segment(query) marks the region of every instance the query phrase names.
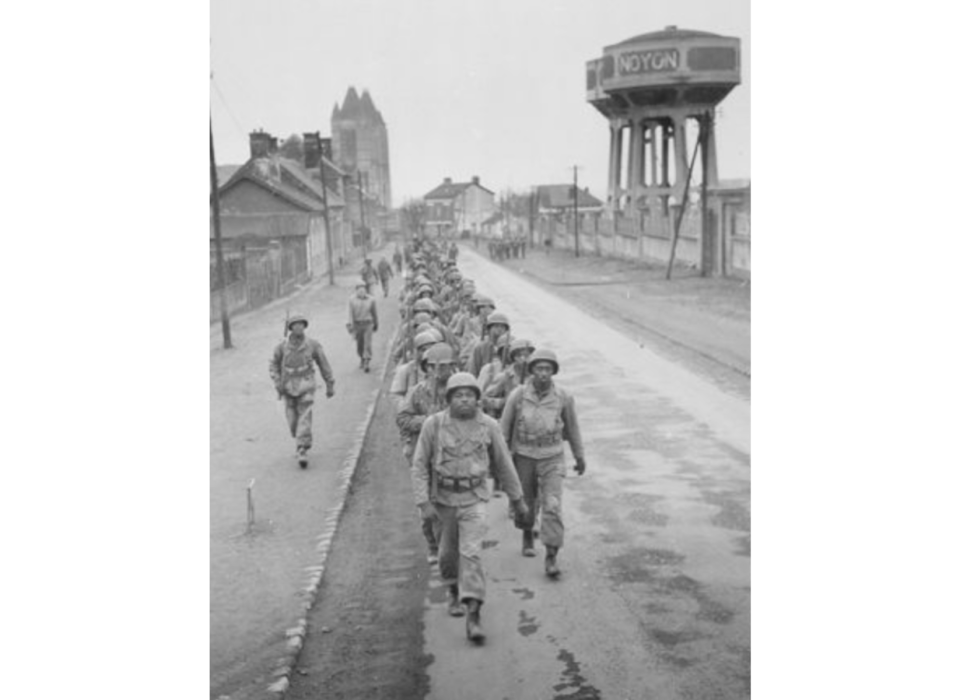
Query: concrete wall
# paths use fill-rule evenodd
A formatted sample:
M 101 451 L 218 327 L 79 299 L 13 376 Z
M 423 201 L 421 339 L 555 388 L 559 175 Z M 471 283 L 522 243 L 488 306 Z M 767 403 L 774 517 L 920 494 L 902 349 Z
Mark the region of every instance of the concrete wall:
M 598 217 L 588 213 L 580 215 L 579 246 L 581 254 L 591 254 L 652 263 L 666 266 L 669 261 L 679 207 L 674 205 L 665 216 L 653 209 L 644 216 L 619 214 Z M 710 206 L 720 249 L 710 274 L 750 279 L 750 226 L 749 193 L 721 193 L 711 197 Z M 689 205 L 682 218 L 675 253 L 675 263 L 700 269 L 704 262 L 701 240 L 702 230 L 702 210 L 697 205 Z M 565 214 L 541 214 L 536 223 L 533 239 L 538 246 L 551 239 L 554 249 L 575 250 L 574 225 L 572 211 Z

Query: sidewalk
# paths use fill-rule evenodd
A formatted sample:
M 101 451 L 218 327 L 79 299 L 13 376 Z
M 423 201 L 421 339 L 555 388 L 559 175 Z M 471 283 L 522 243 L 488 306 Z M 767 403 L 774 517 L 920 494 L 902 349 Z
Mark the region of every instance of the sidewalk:
M 701 277 L 697 271 L 679 267 L 674 268 L 671 281 L 665 279 L 666 267 L 583 254 L 578 259 L 571 251 L 551 251 L 549 256 L 542 249 L 528 252 L 526 258 L 504 260 L 497 263 L 515 271 L 586 310 L 632 326 L 654 343 L 661 338 L 688 348 L 749 376 L 750 366 L 750 284 L 737 279 Z
M 210 377 L 210 495 L 211 697 L 229 696 L 233 700 L 262 697 L 279 662 L 295 650 L 288 641 L 316 592 L 319 576 L 384 369 L 387 344 L 399 323 L 396 298 L 383 299 L 379 289 L 375 293 L 380 319 L 379 333 L 375 333 L 371 373 L 362 373 L 352 337 L 345 331 L 347 301 L 359 276 L 349 267 L 336 272 L 336 287 L 318 281 L 290 297 L 233 319 L 233 350 L 223 350 L 218 324 L 211 328 Z M 308 470 L 300 470 L 294 456 L 294 444 L 287 431 L 282 402 L 278 400 L 268 373 L 268 360 L 280 340 L 288 305 L 290 312 L 304 313 L 309 321 L 307 334 L 321 342 L 334 371 L 337 396 L 326 400 L 321 379 L 314 410 L 314 442 Z M 252 479 L 255 526 L 247 533 L 247 488 Z

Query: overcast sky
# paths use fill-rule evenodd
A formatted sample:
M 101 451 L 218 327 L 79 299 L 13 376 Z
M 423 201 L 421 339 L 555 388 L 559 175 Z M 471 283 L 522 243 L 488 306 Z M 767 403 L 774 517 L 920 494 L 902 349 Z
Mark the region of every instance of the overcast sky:
M 741 38 L 742 82 L 722 103 L 717 125 L 719 174 L 722 179 L 750 177 L 750 16 L 748 0 L 682 0 L 647 2 L 635 0 L 402 0 L 340 0 L 211 0 L 211 105 L 218 163 L 243 163 L 249 155 L 247 133 L 259 127 L 279 137 L 318 129 L 328 136 L 333 105 L 342 102 L 349 86 L 368 90 L 388 125 L 394 204 L 425 194 L 447 176 L 461 182 L 475 175 L 493 192 L 572 180 L 572 165 L 581 165 L 580 181 L 592 191 L 605 194 L 608 140 L 606 121 L 585 99 L 585 61 L 600 57 L 604 46 L 671 25 Z

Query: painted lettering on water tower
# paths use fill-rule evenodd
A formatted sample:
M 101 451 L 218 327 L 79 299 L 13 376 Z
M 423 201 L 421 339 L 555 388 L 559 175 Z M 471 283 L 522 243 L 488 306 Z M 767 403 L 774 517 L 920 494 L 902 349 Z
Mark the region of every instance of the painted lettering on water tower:
M 666 72 L 679 70 L 680 64 L 680 55 L 678 49 L 659 49 L 655 50 L 624 52 L 617 57 L 617 68 L 619 76 L 656 72 Z

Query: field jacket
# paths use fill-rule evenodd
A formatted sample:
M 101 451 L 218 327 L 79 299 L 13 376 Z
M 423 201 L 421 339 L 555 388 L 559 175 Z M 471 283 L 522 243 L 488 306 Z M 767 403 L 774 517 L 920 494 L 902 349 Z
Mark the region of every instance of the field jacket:
M 562 440 L 568 440 L 575 459 L 583 459 L 583 447 L 573 398 L 553 383 L 544 396 L 538 396 L 531 380 L 515 389 L 507 398 L 500 421 L 504 437 L 512 453 L 535 459 L 542 459 L 563 454 Z
M 522 498 L 522 489 L 510 454 L 496 421 L 479 411 L 474 418 L 466 420 L 453 418 L 448 409 L 430 416 L 424 423 L 414 452 L 411 474 L 415 501 L 419 506 L 429 501 L 449 506 L 466 506 L 481 501 L 488 501 L 491 495 L 487 480 L 492 469 L 511 500 Z

